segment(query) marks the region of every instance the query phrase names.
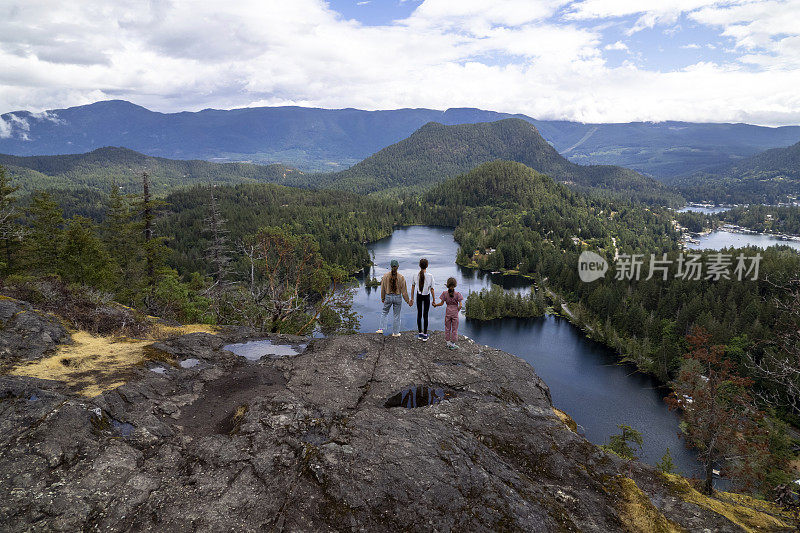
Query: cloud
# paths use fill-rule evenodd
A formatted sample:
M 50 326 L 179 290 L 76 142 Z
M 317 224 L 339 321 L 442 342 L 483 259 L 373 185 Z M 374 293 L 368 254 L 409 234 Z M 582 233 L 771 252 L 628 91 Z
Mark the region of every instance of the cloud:
M 604 47 L 605 50 L 614 50 L 625 51 L 629 50 L 628 46 L 624 43 L 620 41 L 616 41 L 615 43 L 609 44 L 605 46 Z
M 120 97 L 159 111 L 265 105 L 299 105 L 336 108 L 473 107 L 528 114 L 535 117 L 595 121 L 664 120 L 732 121 L 747 120 L 760 123 L 800 123 L 800 102 L 795 89 L 800 83 L 798 30 L 787 21 L 797 20 L 796 2 L 751 2 L 743 0 L 648 0 L 636 3 L 618 0 L 510 0 L 489 3 L 482 0 L 425 0 L 406 18 L 376 27 L 343 18 L 324 0 L 279 0 L 199 1 L 132 3 L 121 0 L 90 0 L 55 3 L 44 0 L 6 0 L 0 10 L 0 110 L 60 108 Z M 631 31 L 661 24 L 673 29 L 679 19 L 703 26 L 714 39 L 734 48 L 736 58 L 728 63 L 703 62 L 683 69 L 647 70 L 628 62 L 613 67 L 604 60 L 604 50 L 626 50 L 626 42 L 606 39 L 603 32 L 618 18 Z M 0 135 L 13 135 L 9 118 L 0 125 Z
M 679 48 L 686 49 L 699 49 L 702 47 L 698 44 L 694 43 L 688 43 L 690 44 L 683 45 Z

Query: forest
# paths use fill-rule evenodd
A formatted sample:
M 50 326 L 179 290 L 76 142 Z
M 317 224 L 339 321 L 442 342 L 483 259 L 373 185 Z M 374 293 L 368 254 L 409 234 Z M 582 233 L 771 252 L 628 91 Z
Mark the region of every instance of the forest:
M 800 235 L 800 206 L 783 206 L 752 205 L 738 207 L 718 214 L 718 218 L 724 222 L 741 226 L 758 232 L 791 235 Z
M 153 194 L 162 195 L 179 187 L 199 183 L 220 184 L 252 182 L 280 183 L 302 172 L 279 164 L 265 166 L 245 163 L 216 163 L 205 161 L 168 159 L 148 156 L 125 148 L 105 147 L 87 153 L 49 156 L 29 156 L 23 157 L 0 154 L 0 165 L 4 166 L 8 175 L 14 179 L 22 194 L 44 189 L 77 190 L 88 189 L 96 193 L 109 193 L 115 186 L 123 193 L 133 193 L 139 190 L 141 172 L 149 172 Z

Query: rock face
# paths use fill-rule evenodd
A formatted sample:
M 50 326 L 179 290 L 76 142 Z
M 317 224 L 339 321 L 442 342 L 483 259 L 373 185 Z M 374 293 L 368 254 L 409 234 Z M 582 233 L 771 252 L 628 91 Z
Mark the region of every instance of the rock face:
M 552 409 L 549 390 L 528 364 L 510 354 L 464 341 L 457 352 L 446 349 L 442 333 L 434 333 L 429 343 L 420 343 L 409 333 L 399 338 L 359 335 L 312 340 L 300 355 L 249 361 L 222 348 L 236 336 L 192 334 L 156 344 L 162 363 L 148 363 L 127 384 L 89 400 L 67 396 L 55 382 L 0 375 L 0 523 L 9 531 L 47 530 L 286 531 L 554 531 L 687 530 L 740 531 L 733 520 L 683 496 L 675 483 L 646 465 L 626 462 L 602 451 L 568 429 Z M 309 340 L 273 337 L 274 343 L 297 344 Z M 781 523 L 767 514 L 768 528 L 780 529 Z
M 35 359 L 54 349 L 57 345 L 68 337 L 67 331 L 55 317 L 45 315 L 35 311 L 30 304 L 14 299 L 0 296 L 0 371 L 17 360 L 28 360 Z

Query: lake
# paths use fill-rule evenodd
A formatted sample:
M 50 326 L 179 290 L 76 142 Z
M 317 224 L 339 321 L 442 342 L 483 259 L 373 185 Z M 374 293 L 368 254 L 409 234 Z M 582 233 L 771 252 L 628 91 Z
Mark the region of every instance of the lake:
M 677 436 L 679 419 L 676 413 L 669 411 L 662 398 L 668 393 L 655 379 L 640 373 L 633 366 L 619 363 L 613 351 L 587 338 L 583 332 L 562 318 L 551 316 L 535 319 L 503 319 L 486 322 L 467 320 L 462 316 L 458 333 L 481 343 L 512 353 L 527 361 L 550 387 L 554 405 L 572 416 L 590 441 L 597 444 L 604 444 L 610 435 L 619 432 L 617 424 L 626 424 L 641 432 L 644 438 L 643 461 L 653 464 L 659 461 L 668 446 L 679 471 L 686 476 L 700 472 L 694 455 Z M 424 226 L 399 228 L 391 236 L 370 245 L 376 267 L 369 275 L 379 278 L 388 269 L 391 259 L 397 259 L 410 287 L 411 279 L 418 271 L 418 259 L 426 256 L 430 263 L 428 271 L 434 276 L 437 296 L 443 290 L 447 277 L 454 276 L 458 282 L 457 290 L 464 295 L 498 284 L 511 291 L 529 291 L 529 282 L 523 278 L 490 274 L 460 267 L 454 263 L 458 248 L 450 229 Z M 361 331 L 373 332 L 378 328 L 380 313 L 380 290 L 365 287 L 362 279 L 354 297 L 354 309 L 362 316 Z M 401 330 L 416 330 L 416 309 L 404 305 Z M 429 330 L 443 330 L 444 308 L 431 308 Z
M 729 211 L 732 207 L 718 206 L 708 206 L 692 205 L 688 205 L 676 211 L 678 212 L 696 212 L 709 215 L 710 214 L 714 214 Z
M 722 229 L 714 231 L 709 234 L 697 238 L 698 244 L 687 243 L 687 248 L 692 249 L 707 249 L 718 250 L 730 247 L 740 247 L 753 246 L 764 249 L 770 246 L 781 245 L 787 245 L 797 250 L 800 250 L 800 241 L 782 239 L 774 235 L 764 234 L 754 234 L 733 232 Z

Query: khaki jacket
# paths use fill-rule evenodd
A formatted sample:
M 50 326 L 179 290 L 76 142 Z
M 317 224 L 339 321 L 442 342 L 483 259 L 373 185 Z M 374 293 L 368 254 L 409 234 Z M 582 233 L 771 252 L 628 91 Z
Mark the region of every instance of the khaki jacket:
M 393 294 L 400 294 L 407 303 L 409 300 L 406 281 L 403 275 L 398 272 L 397 277 L 397 291 Z M 393 293 L 390 289 L 391 279 L 391 272 L 388 272 L 383 275 L 381 282 L 381 299 L 384 300 L 386 295 Z

